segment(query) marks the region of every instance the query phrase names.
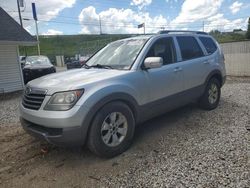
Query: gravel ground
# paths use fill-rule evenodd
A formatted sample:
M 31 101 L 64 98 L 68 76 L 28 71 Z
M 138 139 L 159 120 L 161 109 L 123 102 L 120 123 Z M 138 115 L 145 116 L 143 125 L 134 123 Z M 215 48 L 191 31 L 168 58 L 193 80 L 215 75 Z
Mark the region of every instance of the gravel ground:
M 16 126 L 19 122 L 19 116 L 18 108 L 22 92 L 14 92 L 16 93 L 6 94 L 0 94 L 0 127 L 5 126 L 11 126 L 15 125 Z
M 59 148 L 37 140 L 29 136 L 20 128 L 18 120 L 18 102 L 20 98 L 20 93 L 15 93 L 11 95 L 0 96 L 0 154 L 1 158 L 0 165 L 0 181 L 1 187 L 250 187 L 250 131 L 245 130 L 250 124 L 250 78 L 230 78 L 223 87 L 221 101 L 219 107 L 212 111 L 203 111 L 194 105 L 190 105 L 149 121 L 137 127 L 134 143 L 130 149 L 123 154 L 113 159 L 101 159 L 89 152 L 86 148 L 82 149 L 78 148 L 71 149 Z

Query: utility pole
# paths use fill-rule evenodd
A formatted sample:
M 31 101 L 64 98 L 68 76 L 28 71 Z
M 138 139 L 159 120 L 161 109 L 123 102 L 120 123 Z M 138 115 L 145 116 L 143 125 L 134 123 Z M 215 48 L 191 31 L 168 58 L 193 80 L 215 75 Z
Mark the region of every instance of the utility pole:
M 21 27 L 23 28 L 22 18 L 20 8 L 19 0 L 17 0 L 17 4 L 19 17 Z
M 102 35 L 102 27 L 101 18 L 99 14 L 99 23 L 100 35 Z
M 19 17 L 21 27 L 23 28 L 22 18 L 21 14 L 20 7 L 24 7 L 24 2 L 23 1 L 25 0 L 17 0 L 17 4 Z M 26 46 L 24 46 L 25 56 L 27 56 L 27 51 Z
M 205 32 L 205 21 L 202 22 L 203 28 L 203 32 Z
M 37 39 L 38 45 L 37 43 L 38 52 L 39 57 L 40 55 L 40 49 L 39 38 L 38 27 L 37 20 L 35 20 L 36 32 Z
M 145 23 L 143 24 L 144 30 L 144 36 L 145 34 Z
M 32 3 L 32 7 L 33 17 L 35 21 L 36 30 L 37 42 L 38 55 L 40 56 L 40 50 L 39 37 L 38 28 L 37 21 L 37 17 L 35 3 Z

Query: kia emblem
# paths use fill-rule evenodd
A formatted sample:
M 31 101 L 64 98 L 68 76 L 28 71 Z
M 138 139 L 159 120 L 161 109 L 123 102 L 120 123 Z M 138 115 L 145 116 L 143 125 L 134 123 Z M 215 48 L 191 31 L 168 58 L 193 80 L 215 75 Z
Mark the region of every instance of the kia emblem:
M 33 91 L 32 90 L 29 86 L 26 90 L 26 94 L 29 94 Z

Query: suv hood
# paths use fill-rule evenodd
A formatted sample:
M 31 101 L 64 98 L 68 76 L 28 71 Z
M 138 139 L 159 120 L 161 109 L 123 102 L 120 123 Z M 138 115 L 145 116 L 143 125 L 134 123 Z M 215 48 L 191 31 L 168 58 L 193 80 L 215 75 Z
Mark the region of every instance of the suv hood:
M 54 92 L 71 90 L 74 89 L 83 88 L 84 85 L 91 83 L 100 81 L 106 79 L 125 74 L 126 74 L 130 71 L 121 70 L 101 69 L 90 68 L 92 69 L 88 69 L 80 68 L 82 69 L 77 69 L 65 71 L 63 72 L 50 74 L 31 81 L 26 85 L 35 88 L 46 89 L 48 90 L 47 94 L 53 94 Z

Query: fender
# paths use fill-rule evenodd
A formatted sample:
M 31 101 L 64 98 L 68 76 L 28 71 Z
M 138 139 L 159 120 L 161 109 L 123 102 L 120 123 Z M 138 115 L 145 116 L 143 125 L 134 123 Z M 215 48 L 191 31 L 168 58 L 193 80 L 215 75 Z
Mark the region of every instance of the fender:
M 90 109 L 82 123 L 82 127 L 83 131 L 82 130 L 84 140 L 83 143 L 86 140 L 88 132 L 88 130 L 95 115 L 104 105 L 110 102 L 115 101 L 121 101 L 128 105 L 131 109 L 134 115 L 135 121 L 136 122 L 138 121 L 139 107 L 139 106 L 136 100 L 130 95 L 126 93 L 121 92 L 117 92 L 106 96 L 101 99 L 93 106 Z
M 221 85 L 221 87 L 222 87 L 225 81 L 225 77 L 224 79 L 220 70 L 216 69 L 216 70 L 211 71 L 208 75 L 205 81 L 204 85 L 207 86 L 207 85 L 209 81 L 212 77 L 216 77 L 219 81 Z

